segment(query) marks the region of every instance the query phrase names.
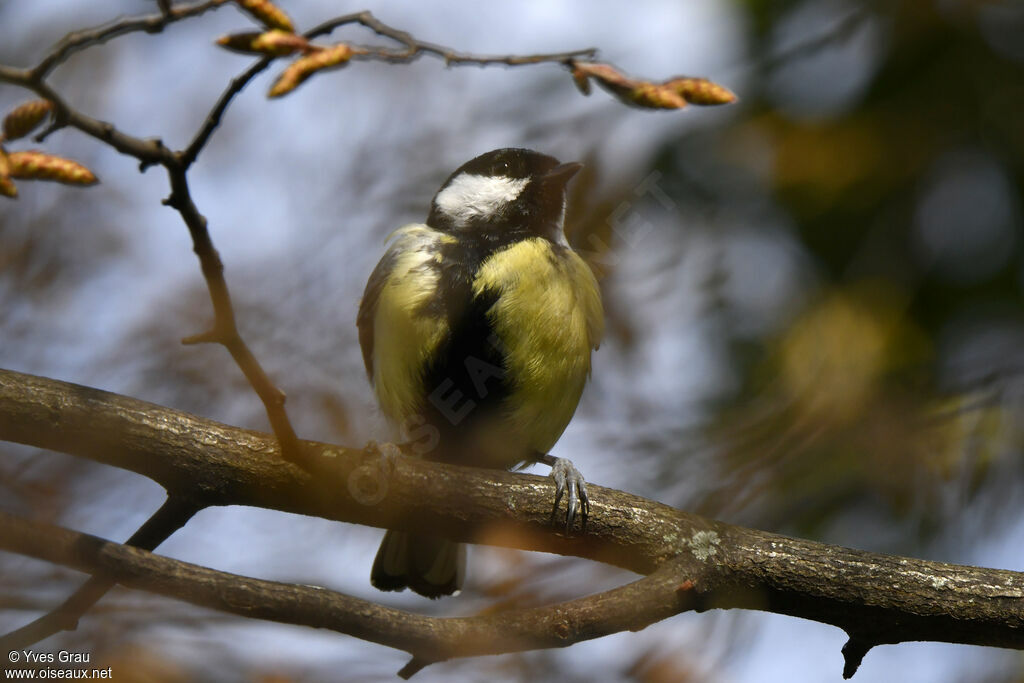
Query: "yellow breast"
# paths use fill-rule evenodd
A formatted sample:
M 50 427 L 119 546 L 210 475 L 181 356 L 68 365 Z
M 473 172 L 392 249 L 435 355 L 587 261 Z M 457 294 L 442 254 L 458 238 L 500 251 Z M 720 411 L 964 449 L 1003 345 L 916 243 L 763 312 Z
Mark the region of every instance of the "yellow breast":
M 603 330 L 603 316 L 598 286 L 590 269 L 576 253 L 541 238 L 532 238 L 514 244 L 490 256 L 479 270 L 473 284 L 475 295 L 493 288 L 501 293 L 489 315 L 507 356 L 507 375 L 514 385 L 506 414 L 508 432 L 524 439 L 523 447 L 546 453 L 561 435 L 574 413 L 590 369 L 590 350 L 598 347 Z

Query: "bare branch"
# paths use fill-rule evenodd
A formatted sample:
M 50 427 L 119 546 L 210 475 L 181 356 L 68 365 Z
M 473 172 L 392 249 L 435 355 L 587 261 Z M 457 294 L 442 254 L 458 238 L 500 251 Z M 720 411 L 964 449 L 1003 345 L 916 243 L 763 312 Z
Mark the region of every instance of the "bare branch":
M 861 6 L 854 9 L 832 26 L 821 33 L 801 41 L 774 54 L 769 55 L 756 66 L 759 70 L 766 71 L 776 69 L 781 65 L 807 57 L 825 48 L 849 39 L 861 25 L 871 18 L 870 6 Z
M 511 547 L 585 557 L 649 575 L 668 562 L 678 563 L 674 581 L 690 580 L 702 608 L 748 608 L 802 617 L 841 627 L 851 636 L 850 661 L 877 644 L 929 640 L 1024 649 L 1024 573 L 963 566 L 877 554 L 741 528 L 692 515 L 636 496 L 591 485 L 592 512 L 584 533 L 568 538 L 551 530 L 551 481 L 537 476 L 450 466 L 403 457 L 389 474 L 377 471 L 378 455 L 311 442 L 303 444 L 315 462 L 316 476 L 282 460 L 273 438 L 95 389 L 0 370 L 0 439 L 61 451 L 138 472 L 208 505 L 252 505 L 379 527 L 424 531 L 462 541 L 505 544 Z M 373 476 L 382 494 L 369 501 L 360 482 Z
M 680 568 L 669 562 L 648 577 L 601 594 L 559 604 L 472 617 L 454 618 L 432 618 L 394 609 L 323 588 L 267 581 L 231 574 L 151 554 L 143 550 L 39 522 L 29 522 L 0 511 L 0 549 L 68 566 L 125 585 L 241 616 L 328 629 L 410 652 L 420 665 L 453 658 L 559 647 L 625 630 L 637 630 L 697 605 L 697 593 L 692 588 L 680 590 Z
M 552 62 L 569 66 L 574 59 L 590 59 L 597 55 L 597 49 L 591 48 L 567 52 L 519 56 L 515 55 L 487 56 L 459 52 L 451 48 L 416 39 L 408 33 L 379 21 L 369 10 L 333 18 L 303 33 L 308 40 L 327 35 L 345 25 L 358 24 L 402 44 L 405 49 L 396 51 L 384 48 L 364 47 L 353 58 L 359 59 L 385 61 L 393 63 L 408 63 L 427 53 L 442 58 L 449 65 L 463 65 L 470 64 L 479 66 L 498 65 L 516 66 Z M 219 124 L 232 99 L 257 75 L 263 71 L 275 60 L 271 57 L 264 57 L 235 79 L 222 94 L 190 144 L 179 156 L 181 163 L 186 169 L 192 165 L 203 147 Z
M 264 405 L 271 426 L 281 445 L 282 454 L 291 461 L 301 463 L 302 457 L 298 438 L 284 408 L 285 394 L 272 382 L 239 333 L 228 287 L 224 277 L 223 264 L 209 234 L 206 218 L 200 213 L 191 198 L 185 169 L 177 163 L 167 165 L 172 192 L 164 202 L 178 211 L 189 229 L 194 251 L 199 259 L 215 314 L 214 327 L 209 331 L 184 339 L 182 343 L 219 343 L 227 349 Z
M 106 42 L 114 38 L 131 33 L 138 32 L 158 33 L 171 23 L 199 15 L 226 3 L 229 0 L 208 0 L 193 4 L 171 7 L 169 0 L 158 0 L 160 13 L 151 15 L 118 19 L 103 26 L 73 32 L 64 37 L 42 61 L 31 70 L 31 81 L 41 82 L 57 67 L 75 53 Z
M 448 47 L 414 38 L 411 34 L 388 25 L 378 19 L 369 10 L 355 14 L 338 18 L 322 25 L 323 32 L 327 32 L 338 26 L 350 23 L 357 23 L 372 30 L 379 35 L 389 38 L 403 45 L 405 49 L 400 51 L 386 50 L 372 50 L 362 58 L 379 59 L 394 62 L 406 62 L 416 60 L 420 55 L 428 54 L 442 58 L 447 65 L 456 65 L 469 64 L 478 66 L 499 65 L 514 66 L 552 62 L 568 65 L 573 59 L 590 59 L 596 57 L 597 48 L 589 48 L 567 52 L 529 55 L 525 56 L 513 55 L 487 56 L 460 52 Z
M 171 0 L 156 0 L 157 6 L 161 13 L 165 17 L 170 17 L 172 10 Z
M 160 140 L 154 139 L 148 140 L 125 134 L 109 123 L 95 119 L 72 108 L 51 88 L 44 81 L 34 80 L 31 70 L 23 70 L 0 65 L 0 81 L 17 85 L 31 90 L 54 104 L 54 124 L 44 135 L 60 127 L 70 126 L 109 145 L 121 153 L 134 157 L 140 161 L 143 168 L 156 164 L 173 163 L 173 156 Z
M 274 59 L 270 57 L 264 57 L 255 62 L 250 68 L 233 80 L 221 95 L 187 148 L 179 154 L 179 158 L 182 166 L 186 171 L 194 162 L 198 155 L 220 123 L 224 114 L 234 97 L 242 91 L 249 82 L 270 65 Z M 307 39 L 312 39 L 328 33 L 336 27 L 354 21 L 359 14 L 344 16 L 317 26 L 304 34 Z
M 231 81 L 203 122 L 202 126 L 186 149 L 181 152 L 178 157 L 182 168 L 185 172 L 194 163 L 198 155 L 220 123 L 224 114 L 234 97 L 242 91 L 248 83 L 271 64 L 273 60 L 269 56 L 259 60 L 243 73 Z

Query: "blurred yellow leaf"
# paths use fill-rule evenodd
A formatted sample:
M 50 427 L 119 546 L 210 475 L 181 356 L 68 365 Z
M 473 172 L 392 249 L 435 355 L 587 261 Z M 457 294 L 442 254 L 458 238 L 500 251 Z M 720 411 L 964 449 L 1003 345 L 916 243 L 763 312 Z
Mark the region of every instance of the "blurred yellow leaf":
M 807 416 L 833 423 L 845 423 L 861 413 L 878 391 L 884 375 L 922 352 L 921 336 L 903 316 L 895 293 L 865 296 L 863 292 L 835 292 L 812 306 L 787 332 L 781 343 L 779 379 L 782 388 Z
M 932 472 L 948 480 L 964 472 L 965 464 L 971 468 L 984 468 L 997 458 L 1000 444 L 1005 443 L 1007 426 L 1015 419 L 1012 415 L 1007 415 L 1006 407 L 986 400 L 984 395 L 970 393 L 951 396 L 933 406 L 928 416 L 932 436 L 927 454 L 921 460 Z M 973 456 L 973 462 L 964 463 L 967 456 Z

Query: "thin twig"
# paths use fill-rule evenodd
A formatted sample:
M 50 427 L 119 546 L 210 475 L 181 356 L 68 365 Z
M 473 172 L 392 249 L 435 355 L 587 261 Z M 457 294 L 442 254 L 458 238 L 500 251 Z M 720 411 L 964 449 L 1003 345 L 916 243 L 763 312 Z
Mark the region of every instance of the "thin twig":
M 326 35 L 345 25 L 358 24 L 402 44 L 406 48 L 399 51 L 365 45 L 354 55 L 354 59 L 383 61 L 391 63 L 408 63 L 427 53 L 444 59 L 447 65 L 475 65 L 479 66 L 500 65 L 515 66 L 545 63 L 569 64 L 573 59 L 592 59 L 598 51 L 593 48 L 567 52 L 519 56 L 515 55 L 487 56 L 459 52 L 451 48 L 416 39 L 408 33 L 387 25 L 379 20 L 368 10 L 332 18 L 303 33 L 304 37 L 310 40 Z M 188 147 L 179 154 L 180 163 L 187 169 L 194 163 L 198 155 L 220 123 L 227 108 L 233 99 L 256 76 L 267 68 L 275 60 L 269 56 L 257 61 L 246 71 L 232 81 L 222 94 Z
M 365 54 L 358 54 L 353 58 L 382 60 L 397 63 L 404 63 L 412 61 L 425 54 L 441 57 L 448 65 L 470 65 L 482 66 L 497 65 L 516 66 L 543 63 L 556 63 L 567 64 L 575 59 L 593 59 L 597 53 L 597 48 L 589 48 L 565 52 L 528 55 L 479 55 L 461 52 L 449 47 L 417 39 L 407 32 L 391 26 L 378 19 L 369 11 L 364 11 L 329 20 L 311 31 L 309 37 L 326 34 L 343 25 L 357 23 L 404 46 L 404 50 L 399 51 L 370 47 Z
M 243 90 L 248 83 L 271 64 L 273 59 L 268 56 L 259 60 L 243 73 L 231 81 L 207 116 L 202 125 L 187 148 L 178 154 L 179 161 L 183 171 L 187 171 L 197 158 L 202 149 L 219 125 L 227 108 L 235 96 Z
M 215 319 L 212 330 L 185 339 L 189 343 L 212 342 L 222 344 L 229 352 L 262 402 L 272 429 L 280 440 L 282 452 L 290 461 L 303 462 L 298 439 L 285 408 L 285 394 L 272 382 L 239 333 L 222 262 L 209 234 L 206 220 L 192 201 L 187 180 L 187 170 L 230 101 L 231 95 L 223 98 L 223 107 L 215 107 L 216 118 L 213 124 L 206 124 L 200 129 L 208 133 L 185 152 L 172 152 L 159 140 L 145 140 L 122 133 L 112 124 L 96 120 L 68 106 L 44 80 L 44 75 L 73 52 L 129 32 L 165 25 L 168 20 L 161 14 L 129 20 L 122 20 L 106 27 L 71 35 L 35 69 L 19 70 L 0 65 L 0 80 L 26 87 L 54 103 L 55 112 L 53 129 L 70 126 L 105 142 L 121 152 L 137 158 L 142 169 L 155 164 L 165 166 L 172 190 L 165 203 L 178 211 L 189 230 L 213 306 Z M 226 1 L 216 0 L 173 10 L 172 16 L 192 16 Z M 245 86 L 247 79 L 239 83 L 238 90 Z M 191 157 L 186 165 L 186 152 Z
M 139 160 L 142 168 L 158 164 L 174 163 L 173 153 L 158 139 L 143 139 L 123 133 L 110 123 L 93 118 L 72 108 L 44 81 L 33 79 L 32 70 L 22 70 L 0 65 L 0 82 L 5 82 L 21 86 L 31 90 L 54 104 L 55 128 L 70 126 L 109 145 L 120 153 L 131 156 Z
M 853 34 L 871 15 L 869 6 L 859 6 L 820 34 L 812 36 L 780 51 L 769 55 L 758 64 L 757 68 L 764 71 L 771 71 L 786 63 L 807 57 L 833 44 L 849 39 Z
M 193 249 L 198 258 L 214 310 L 214 324 L 212 329 L 185 339 L 182 343 L 218 343 L 226 348 L 263 404 L 273 431 L 279 440 L 284 458 L 302 465 L 303 459 L 298 438 L 285 409 L 286 396 L 270 379 L 240 334 L 238 328 L 229 290 L 224 275 L 224 266 L 210 236 L 206 218 L 201 214 L 191 198 L 185 169 L 176 164 L 168 166 L 168 174 L 172 190 L 165 203 L 178 211 L 187 226 L 193 242 Z
M 94 46 L 102 44 L 114 38 L 136 32 L 158 33 L 170 24 L 181 20 L 200 15 L 227 2 L 229 0 L 208 0 L 198 3 L 171 8 L 168 2 L 160 5 L 161 12 L 157 14 L 119 19 L 102 26 L 69 33 L 31 70 L 31 80 L 39 82 L 46 78 L 54 69 L 75 53 Z

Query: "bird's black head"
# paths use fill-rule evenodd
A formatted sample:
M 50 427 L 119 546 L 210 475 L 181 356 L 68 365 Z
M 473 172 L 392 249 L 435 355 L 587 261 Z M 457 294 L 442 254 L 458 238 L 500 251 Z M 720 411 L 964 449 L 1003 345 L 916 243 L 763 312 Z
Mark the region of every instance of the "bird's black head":
M 477 235 L 483 239 L 506 239 L 536 235 L 564 244 L 563 224 L 567 183 L 582 166 L 577 163 L 561 164 L 553 157 L 526 149 L 504 148 L 485 153 L 467 162 L 449 176 L 433 199 L 427 224 L 436 229 L 461 235 Z

